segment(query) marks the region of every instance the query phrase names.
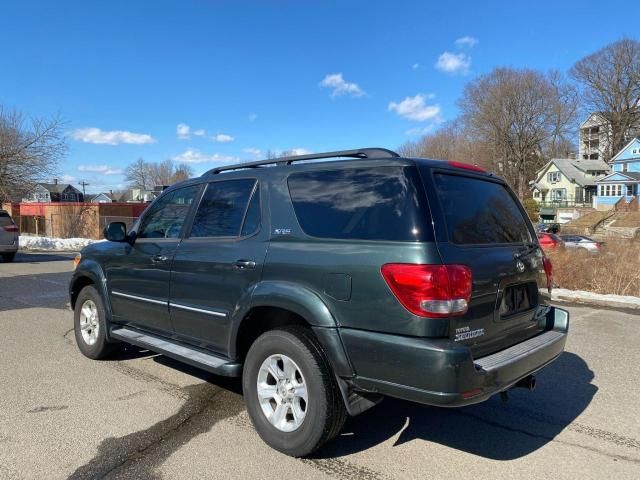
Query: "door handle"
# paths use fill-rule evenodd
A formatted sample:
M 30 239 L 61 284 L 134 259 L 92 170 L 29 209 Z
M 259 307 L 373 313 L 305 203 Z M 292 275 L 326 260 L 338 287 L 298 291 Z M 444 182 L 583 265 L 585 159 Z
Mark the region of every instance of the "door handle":
M 253 269 L 257 266 L 255 261 L 247 260 L 237 260 L 234 264 L 236 268 L 241 269 Z
M 163 255 L 158 254 L 151 257 L 151 261 L 154 263 L 162 263 L 167 261 L 168 259 L 168 257 Z

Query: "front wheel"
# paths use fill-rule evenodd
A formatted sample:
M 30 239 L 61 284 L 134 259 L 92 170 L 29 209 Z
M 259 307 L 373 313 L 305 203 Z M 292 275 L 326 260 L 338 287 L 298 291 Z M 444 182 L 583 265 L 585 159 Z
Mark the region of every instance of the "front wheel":
M 101 359 L 106 357 L 113 352 L 115 345 L 107 341 L 106 334 L 106 314 L 103 301 L 100 294 L 94 286 L 90 285 L 83 288 L 78 295 L 75 305 L 74 314 L 74 326 L 76 342 L 80 351 L 87 357 L 93 359 Z
M 301 327 L 290 327 L 267 332 L 259 337 L 252 345 L 246 357 L 243 375 L 243 390 L 248 413 L 259 435 L 268 445 L 288 455 L 298 457 L 309 455 L 338 434 L 346 419 L 346 411 L 337 385 L 327 360 L 318 342 L 309 330 Z

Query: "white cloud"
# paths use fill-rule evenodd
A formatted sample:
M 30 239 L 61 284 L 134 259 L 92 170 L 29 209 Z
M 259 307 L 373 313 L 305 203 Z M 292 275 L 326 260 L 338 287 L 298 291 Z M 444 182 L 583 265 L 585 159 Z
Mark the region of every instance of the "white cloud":
M 414 70 L 416 70 L 420 67 L 419 63 L 415 63 L 412 65 L 412 69 Z
M 75 183 L 77 180 L 78 179 L 74 176 L 66 174 L 65 174 L 58 178 L 58 180 L 59 182 L 64 184 Z
M 292 149 L 286 150 L 281 153 L 286 155 L 289 156 L 305 155 L 313 153 L 312 151 L 304 148 L 294 148 Z
M 78 168 L 79 171 L 87 172 L 98 173 L 105 175 L 118 175 L 123 173 L 123 169 L 115 169 L 106 165 L 80 165 Z
M 400 116 L 409 120 L 418 121 L 437 120 L 441 111 L 439 104 L 429 105 L 425 101 L 434 97 L 433 95 L 418 94 L 413 97 L 407 97 L 403 100 L 399 102 L 390 102 L 387 110 L 396 112 Z
M 192 138 L 191 137 L 191 130 L 189 125 L 183 123 L 179 123 L 176 128 L 176 132 L 178 139 L 184 140 Z
M 471 57 L 464 53 L 459 53 L 457 54 L 449 52 L 444 52 L 439 57 L 435 65 L 436 68 L 447 73 L 458 74 L 466 74 L 470 68 L 471 62 Z
M 261 157 L 262 155 L 262 151 L 259 149 L 252 147 L 248 147 L 243 149 L 244 152 L 256 157 Z
M 258 116 L 256 113 L 250 113 L 248 116 L 249 121 L 252 122 L 256 120 Z
M 194 136 L 199 136 L 201 137 L 206 136 L 206 131 L 203 129 L 199 129 L 192 132 Z
M 469 36 L 464 36 L 460 38 L 459 38 L 454 42 L 457 47 L 462 48 L 472 48 L 479 43 L 477 38 Z
M 144 144 L 155 143 L 156 141 L 151 135 L 147 134 L 135 133 L 128 131 L 104 131 L 98 128 L 84 128 L 71 131 L 71 135 L 74 140 L 81 141 L 85 143 L 117 145 L 120 144 Z
M 227 164 L 239 162 L 238 157 L 223 155 L 217 153 L 213 154 L 205 154 L 196 149 L 188 149 L 180 154 L 172 157 L 172 161 L 197 164 L 202 163 L 208 163 Z
M 324 79 L 319 83 L 320 87 L 332 89 L 331 96 L 332 98 L 343 95 L 347 95 L 355 97 L 361 97 L 366 93 L 360 88 L 358 84 L 345 81 L 343 78 L 342 73 L 327 74 Z
M 425 135 L 434 131 L 438 125 L 442 123 L 442 119 L 438 118 L 431 123 L 424 127 L 418 127 L 409 129 L 404 133 L 409 136 L 421 136 Z
M 231 142 L 235 140 L 233 136 L 225 134 L 219 133 L 215 135 L 214 134 L 211 138 L 216 142 L 221 143 L 226 143 Z

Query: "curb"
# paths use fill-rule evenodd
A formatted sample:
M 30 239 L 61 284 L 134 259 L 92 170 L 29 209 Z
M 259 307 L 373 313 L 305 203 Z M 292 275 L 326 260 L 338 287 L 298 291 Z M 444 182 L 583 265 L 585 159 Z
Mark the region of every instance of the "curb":
M 583 291 L 578 291 L 563 289 L 553 289 L 551 296 L 552 301 L 558 301 L 576 304 L 631 310 L 635 310 L 640 311 L 640 297 L 627 296 L 607 294 L 600 294 Z

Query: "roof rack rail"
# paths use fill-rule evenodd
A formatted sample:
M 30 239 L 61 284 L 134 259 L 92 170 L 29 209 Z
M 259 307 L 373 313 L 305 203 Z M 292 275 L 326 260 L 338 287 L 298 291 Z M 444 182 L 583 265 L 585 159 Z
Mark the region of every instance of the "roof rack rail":
M 289 165 L 294 162 L 308 160 L 331 158 L 339 158 L 341 157 L 363 159 L 378 158 L 390 158 L 399 157 L 399 153 L 383 148 L 363 148 L 361 149 L 338 151 L 310 154 L 282 157 L 272 159 L 249 162 L 225 166 L 217 167 L 207 171 L 202 176 L 217 174 L 226 171 L 258 167 L 272 164 L 283 165 Z

